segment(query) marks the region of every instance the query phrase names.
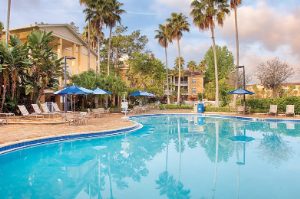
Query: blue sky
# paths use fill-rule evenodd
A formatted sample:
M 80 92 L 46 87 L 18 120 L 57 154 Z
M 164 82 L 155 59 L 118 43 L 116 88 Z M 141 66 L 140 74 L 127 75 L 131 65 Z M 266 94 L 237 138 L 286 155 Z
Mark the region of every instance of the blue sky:
M 287 62 L 295 68 L 295 76 L 289 81 L 295 81 L 300 82 L 300 0 L 244 0 L 242 5 L 239 9 L 239 18 L 241 58 L 241 63 L 247 67 L 247 73 L 250 75 L 255 73 L 257 65 L 262 62 L 274 57 L 278 57 Z M 127 12 L 123 17 L 123 25 L 128 26 L 129 31 L 140 29 L 142 33 L 147 35 L 149 39 L 148 49 L 154 52 L 157 57 L 164 60 L 163 50 L 154 39 L 154 31 L 157 27 L 159 23 L 164 23 L 165 19 L 169 16 L 171 12 L 182 12 L 188 16 L 190 0 L 121 0 L 124 4 L 124 8 Z M 81 29 L 85 23 L 82 11 L 83 7 L 79 5 L 79 0 L 12 0 L 11 27 L 20 27 L 38 22 L 53 23 L 69 23 L 73 20 Z M 183 56 L 186 62 L 190 60 L 200 61 L 204 54 L 211 44 L 209 32 L 204 32 L 200 31 L 192 25 L 191 32 L 185 34 L 181 42 Z M 226 19 L 223 29 L 219 27 L 216 32 L 217 44 L 222 45 L 227 45 L 232 52 L 235 53 L 233 14 Z M 7 0 L 0 0 L 0 21 L 6 22 L 6 14 Z M 175 46 L 171 46 L 169 63 L 172 65 L 176 56 L 176 50 Z

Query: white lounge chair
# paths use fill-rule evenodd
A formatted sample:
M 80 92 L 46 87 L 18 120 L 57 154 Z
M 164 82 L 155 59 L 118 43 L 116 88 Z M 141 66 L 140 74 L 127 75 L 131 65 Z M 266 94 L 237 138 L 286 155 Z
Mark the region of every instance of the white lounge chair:
M 286 116 L 293 116 L 294 118 L 295 114 L 295 106 L 293 105 L 287 105 L 286 108 Z
M 53 109 L 54 112 L 58 113 L 62 113 L 64 111 L 61 111 L 58 105 L 56 104 L 58 103 L 52 103 Z
M 36 104 L 31 104 L 33 109 L 35 113 L 35 114 L 40 115 L 48 115 L 49 117 L 53 114 L 49 113 L 45 113 L 41 111 L 40 107 Z
M 5 119 L 0 119 L 0 124 L 2 125 L 7 124 L 7 120 Z
M 272 115 L 277 115 L 277 107 L 279 106 L 275 105 L 270 105 L 269 113 L 267 114 Z
M 44 104 L 41 104 L 41 108 L 43 112 L 44 113 L 50 115 L 54 115 L 52 116 L 57 115 L 59 115 L 57 116 L 62 115 L 60 113 L 56 112 L 51 112 L 48 107 L 46 103 L 42 103 Z
M 30 114 L 24 105 L 18 105 L 18 107 L 22 115 L 22 116 L 27 117 L 36 117 L 36 118 L 40 117 L 40 118 L 45 116 L 41 115 L 39 115 L 35 113 Z

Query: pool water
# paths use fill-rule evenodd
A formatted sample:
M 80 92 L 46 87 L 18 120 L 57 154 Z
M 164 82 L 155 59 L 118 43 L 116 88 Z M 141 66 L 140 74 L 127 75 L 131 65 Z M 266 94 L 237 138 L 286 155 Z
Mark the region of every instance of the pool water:
M 300 122 L 258 122 L 229 118 L 205 117 L 194 115 L 164 115 L 162 116 L 138 117 L 132 119 L 143 124 L 143 128 L 132 133 L 109 137 L 70 141 L 39 146 L 8 153 L 0 156 L 0 198 L 31 199 L 40 199 L 60 198 L 64 199 L 81 198 L 149 199 L 164 198 L 174 199 L 195 198 L 199 199 L 212 198 L 231 199 L 235 198 L 264 199 L 296 199 L 300 197 Z

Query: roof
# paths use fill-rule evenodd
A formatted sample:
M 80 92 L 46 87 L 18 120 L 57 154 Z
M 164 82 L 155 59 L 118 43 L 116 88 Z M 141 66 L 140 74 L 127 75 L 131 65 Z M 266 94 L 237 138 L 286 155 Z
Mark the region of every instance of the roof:
M 43 24 L 33 24 L 26 26 L 18 28 L 10 29 L 10 31 L 15 31 L 25 29 L 43 28 L 52 27 L 64 27 L 68 29 L 81 43 L 85 47 L 90 49 L 92 53 L 96 56 L 97 56 L 97 54 L 93 49 L 89 48 L 89 47 L 88 45 L 74 29 L 70 24 L 47 24 L 41 23 Z

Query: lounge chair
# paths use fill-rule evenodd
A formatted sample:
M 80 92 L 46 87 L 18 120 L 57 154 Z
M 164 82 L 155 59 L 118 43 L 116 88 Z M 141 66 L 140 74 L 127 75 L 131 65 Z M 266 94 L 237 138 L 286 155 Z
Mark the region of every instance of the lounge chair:
M 43 118 L 44 116 L 43 115 L 39 115 L 35 113 L 30 114 L 24 105 L 18 105 L 18 107 L 22 115 L 22 116 L 26 117 L 30 117 Z
M 48 115 L 49 117 L 54 114 L 49 113 L 45 113 L 41 111 L 41 110 L 37 104 L 31 104 L 33 109 L 35 113 L 35 114 L 40 115 Z
M 293 105 L 287 105 L 286 108 L 286 116 L 293 116 L 294 118 L 295 114 L 295 106 Z
M 0 124 L 2 125 L 7 124 L 7 120 L 5 119 L 0 119 Z
M 53 116 L 56 115 L 61 115 L 61 113 L 57 112 L 51 112 L 48 107 L 46 103 L 42 103 L 44 104 L 41 104 L 41 108 L 44 114 L 53 115 Z
M 62 113 L 65 111 L 61 111 L 57 103 L 52 103 L 53 109 L 54 112 L 58 113 Z
M 236 112 L 240 114 L 244 114 L 244 106 L 238 106 Z M 252 107 L 248 107 L 246 106 L 245 114 L 249 114 L 250 112 L 250 108 Z
M 270 105 L 270 108 L 268 114 L 271 115 L 277 115 L 277 105 Z

